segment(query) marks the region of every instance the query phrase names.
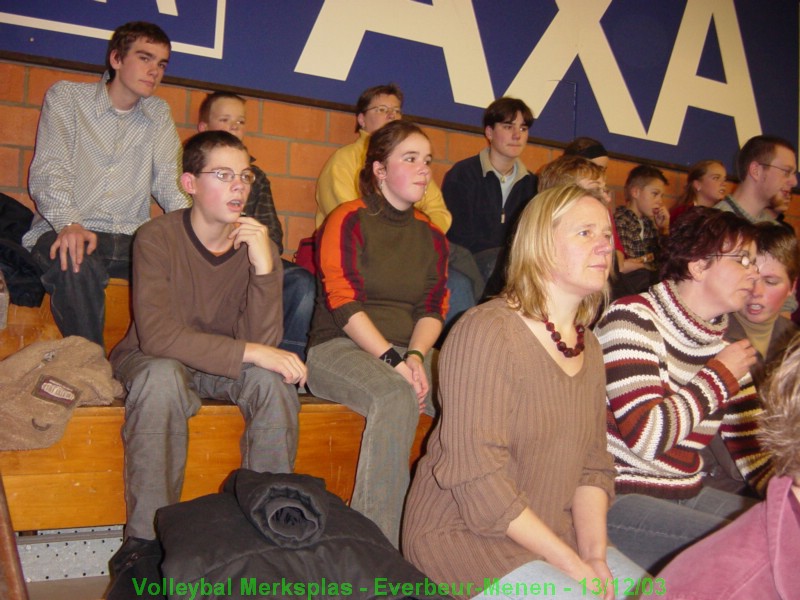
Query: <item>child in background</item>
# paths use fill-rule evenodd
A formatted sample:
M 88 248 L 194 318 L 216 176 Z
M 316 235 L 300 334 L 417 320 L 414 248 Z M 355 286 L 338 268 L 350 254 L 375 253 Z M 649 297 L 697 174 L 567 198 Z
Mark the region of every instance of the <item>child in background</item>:
M 662 238 L 669 234 L 670 216 L 663 204 L 663 195 L 667 181 L 661 170 L 649 165 L 640 165 L 631 170 L 626 181 L 625 187 L 626 205 L 617 207 L 614 213 L 615 224 L 625 259 L 639 259 L 647 269 L 638 269 L 625 274 L 630 289 L 635 293 L 643 291 L 658 280 L 658 262 Z
M 285 350 L 294 352 L 304 361 L 309 328 L 313 311 L 315 295 L 315 281 L 312 274 L 295 264 L 282 259 L 283 273 L 283 313 L 284 335 L 279 347 Z M 231 92 L 215 92 L 207 95 L 200 106 L 198 128 L 200 132 L 217 130 L 228 131 L 242 141 L 246 132 L 245 99 Z M 255 219 L 267 227 L 270 239 L 278 246 L 279 253 L 283 253 L 283 230 L 275 208 L 269 180 L 263 170 L 254 164 L 255 160 L 252 156 L 250 169 L 256 177 L 244 210 L 244 214 Z
M 681 214 L 693 206 L 713 207 L 726 196 L 726 178 L 727 174 L 725 166 L 718 160 L 704 160 L 692 165 L 687 175 L 687 183 L 683 194 L 670 212 L 670 221 L 674 222 Z

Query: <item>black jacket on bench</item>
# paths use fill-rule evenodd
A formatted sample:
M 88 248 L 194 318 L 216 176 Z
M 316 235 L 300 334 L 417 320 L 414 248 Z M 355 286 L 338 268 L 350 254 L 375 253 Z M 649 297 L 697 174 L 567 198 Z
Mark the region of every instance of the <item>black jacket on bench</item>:
M 161 570 L 166 582 L 206 584 L 204 598 L 302 597 L 327 598 L 442 598 L 436 592 L 436 586 L 397 552 L 376 525 L 325 489 L 323 480 L 306 475 L 260 473 L 242 469 L 233 472 L 221 492 L 159 509 L 156 518 L 157 530 L 164 554 Z M 190 597 L 174 593 L 173 598 Z

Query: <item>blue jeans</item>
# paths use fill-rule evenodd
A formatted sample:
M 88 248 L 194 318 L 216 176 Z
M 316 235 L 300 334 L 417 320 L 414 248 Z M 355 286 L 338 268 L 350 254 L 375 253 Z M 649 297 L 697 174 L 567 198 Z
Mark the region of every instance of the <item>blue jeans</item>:
M 485 283 L 487 282 L 496 268 L 498 260 L 501 255 L 502 249 L 498 247 L 485 250 L 478 252 L 473 255 L 477 266 Z
M 413 389 L 405 379 L 386 363 L 364 351 L 348 338 L 336 338 L 310 348 L 308 354 L 308 386 L 315 395 L 347 406 L 366 418 L 366 425 L 362 437 L 353 496 L 350 505 L 376 523 L 394 546 L 398 548 L 401 514 L 410 479 L 409 459 L 419 418 L 419 406 Z M 430 382 L 430 352 L 424 362 Z M 430 413 L 430 393 L 428 394 L 426 412 Z M 402 354 L 406 348 L 395 347 Z
M 467 276 L 451 267 L 448 271 L 447 289 L 450 291 L 449 305 L 449 309 L 445 319 L 445 329 L 452 325 L 458 317 L 471 307 L 475 306 L 475 299 L 472 282 Z
M 245 429 L 240 440 L 242 467 L 261 472 L 292 472 L 297 448 L 299 402 L 294 385 L 284 383 L 281 376 L 274 372 L 249 364 L 244 364 L 237 380 L 192 369 L 173 359 L 152 357 L 136 351 L 122 360 L 114 375 L 123 382 L 128 392 L 125 404 L 125 422 L 123 427 L 125 496 L 127 511 L 126 537 L 155 539 L 154 519 L 157 508 L 179 502 L 183 484 L 188 445 L 188 421 L 201 407 L 201 397 L 227 401 L 237 404 L 245 421 Z
M 316 281 L 314 276 L 304 268 L 282 259 L 284 272 L 283 279 L 283 317 L 284 333 L 279 348 L 296 353 L 304 362 L 306 359 L 306 348 L 309 330 L 315 302 Z
M 559 599 L 597 598 L 590 586 L 590 582 L 586 582 L 586 588 L 555 567 L 542 560 L 537 560 L 523 565 L 501 578 L 489 593 L 483 592 L 473 598 L 473 600 L 489 598 L 525 599 L 541 595 Z M 626 585 L 625 580 L 635 581 L 649 576 L 648 574 L 615 548 L 609 547 L 607 551 L 607 564 L 618 585 L 617 598 L 621 598 Z M 532 588 L 532 584 L 539 584 L 541 589 Z M 502 593 L 505 588 L 512 593 Z M 525 593 L 525 586 L 529 587 L 528 593 Z
M 656 574 L 677 554 L 683 549 L 725 525 L 758 502 L 754 499 L 730 493 L 704 486 L 698 495 L 684 500 L 668 500 L 640 494 L 619 494 L 608 512 L 608 539 L 622 552 L 649 572 Z
M 130 279 L 132 235 L 97 232 L 97 247 L 91 255 L 85 255 L 79 273 L 73 273 L 71 256 L 67 270 L 61 270 L 59 255 L 54 261 L 49 258 L 50 248 L 58 236 L 53 230 L 40 236 L 32 250 L 33 257 L 42 270 L 42 284 L 51 297 L 51 304 L 54 320 L 63 336 L 78 335 L 104 346 L 103 332 L 105 316 L 105 289 L 110 277 Z

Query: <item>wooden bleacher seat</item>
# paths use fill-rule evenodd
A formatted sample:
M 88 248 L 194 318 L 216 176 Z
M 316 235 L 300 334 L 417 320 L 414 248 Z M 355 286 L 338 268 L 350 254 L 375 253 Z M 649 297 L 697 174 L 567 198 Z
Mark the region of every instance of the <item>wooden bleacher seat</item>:
M 80 407 L 75 410 L 62 439 L 53 446 L 37 450 L 0 452 L 0 472 L 5 487 L 12 524 L 16 531 L 100 526 L 125 523 L 122 470 L 123 462 L 121 431 L 125 407 L 120 403 L 104 407 Z M 296 471 L 324 478 L 327 488 L 347 502 L 351 498 L 361 438 L 365 423 L 364 418 L 346 407 L 309 396 L 301 396 L 300 428 Z M 244 423 L 237 406 L 207 401 L 197 415 L 189 420 L 190 438 L 182 499 L 186 500 L 217 491 L 227 475 L 240 465 L 239 442 Z M 60 338 L 46 299 L 41 308 L 10 307 L 7 329 L 0 331 L 0 359 L 35 341 Z M 130 320 L 129 289 L 125 280 L 112 280 L 106 292 L 106 322 L 104 334 L 107 348 L 111 348 L 124 336 Z M 431 427 L 431 418 L 423 415 L 420 419 L 411 459 L 412 464 L 419 457 L 424 438 Z

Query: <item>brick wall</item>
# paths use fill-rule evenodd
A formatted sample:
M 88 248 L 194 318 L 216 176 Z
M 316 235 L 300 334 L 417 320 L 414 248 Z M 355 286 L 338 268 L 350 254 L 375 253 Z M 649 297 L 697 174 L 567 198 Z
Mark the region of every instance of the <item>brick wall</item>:
M 314 227 L 314 191 L 316 178 L 326 160 L 338 147 L 355 139 L 353 114 L 263 99 L 249 98 L 247 105 L 248 132 L 245 142 L 271 180 L 277 210 L 283 222 L 285 254 L 289 257 L 297 247 L 298 240 L 311 234 Z M 96 82 L 99 75 L 43 67 L 8 61 L 0 61 L 0 190 L 33 208 L 33 203 L 27 193 L 28 170 L 33 154 L 38 117 L 46 90 L 56 81 L 63 79 L 86 82 Z M 477 153 L 485 144 L 483 136 L 442 128 L 424 127 L 432 141 L 435 158 L 433 166 L 434 177 L 439 184 L 452 163 Z M 206 91 L 162 84 L 157 93 L 170 104 L 180 137 L 184 139 L 194 133 L 197 111 Z M 530 143 L 521 157 L 534 172 L 561 153 L 560 149 Z M 635 163 L 612 159 L 608 169 L 608 181 L 618 203 L 623 199 L 622 188 L 628 172 Z M 674 201 L 685 184 L 685 172 L 664 170 L 670 183 L 667 189 L 668 201 Z M 793 202 L 788 219 L 797 228 L 800 224 L 800 203 Z

